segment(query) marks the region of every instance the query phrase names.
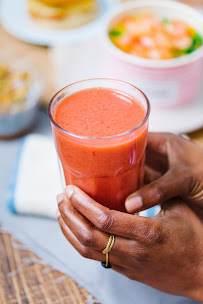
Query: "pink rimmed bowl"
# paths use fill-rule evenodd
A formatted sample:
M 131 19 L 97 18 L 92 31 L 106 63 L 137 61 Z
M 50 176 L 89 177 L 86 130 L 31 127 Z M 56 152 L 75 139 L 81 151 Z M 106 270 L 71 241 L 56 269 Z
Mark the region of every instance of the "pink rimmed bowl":
M 174 1 L 166 0 L 135 0 L 135 1 L 123 4 L 109 14 L 103 27 L 102 38 L 102 42 L 105 52 L 105 70 L 110 77 L 121 79 L 131 83 L 142 90 L 147 95 L 150 100 L 152 107 L 163 108 L 172 108 L 186 105 L 195 101 L 198 95 L 202 80 L 203 62 L 203 46 L 191 53 L 181 57 L 171 59 L 163 60 L 146 59 L 133 55 L 125 53 L 113 44 L 109 36 L 109 30 L 123 17 L 133 13 L 138 14 L 153 13 L 159 16 L 173 19 L 182 20 L 193 27 L 199 34 L 203 36 L 203 16 L 194 9 L 186 5 Z

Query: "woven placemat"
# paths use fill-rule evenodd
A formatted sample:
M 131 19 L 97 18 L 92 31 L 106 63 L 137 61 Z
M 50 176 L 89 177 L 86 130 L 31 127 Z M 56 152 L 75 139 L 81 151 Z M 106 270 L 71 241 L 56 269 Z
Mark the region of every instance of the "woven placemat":
M 18 242 L 13 239 L 11 235 L 7 233 L 1 227 L 0 236 L 0 303 L 3 304 L 89 304 L 97 304 L 84 288 L 80 288 L 72 279 L 55 270 L 48 265 L 44 265 L 39 263 L 45 263 L 32 252 L 28 250 Z M 31 263 L 31 265 L 25 267 L 27 261 Z

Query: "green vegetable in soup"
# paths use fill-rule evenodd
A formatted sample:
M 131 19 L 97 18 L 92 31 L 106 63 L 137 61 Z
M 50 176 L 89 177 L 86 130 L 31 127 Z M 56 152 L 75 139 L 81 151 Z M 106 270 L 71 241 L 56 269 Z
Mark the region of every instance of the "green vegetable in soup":
M 195 33 L 193 37 L 192 43 L 190 47 L 186 49 L 182 50 L 177 49 L 173 50 L 174 57 L 178 57 L 189 54 L 193 52 L 200 47 L 203 43 L 203 38 L 197 33 Z
M 189 54 L 196 50 L 197 49 L 203 44 L 203 38 L 197 33 L 196 32 L 193 38 L 192 44 L 188 49 L 184 50 L 183 49 L 184 54 Z
M 193 44 L 196 48 L 200 47 L 203 43 L 203 39 L 202 36 L 197 33 L 196 33 L 194 37 L 193 38 Z
M 111 30 L 109 33 L 110 36 L 120 36 L 122 33 L 122 31 L 114 29 L 115 30 Z
M 164 18 L 160 21 L 165 24 L 169 24 L 169 19 L 168 18 Z

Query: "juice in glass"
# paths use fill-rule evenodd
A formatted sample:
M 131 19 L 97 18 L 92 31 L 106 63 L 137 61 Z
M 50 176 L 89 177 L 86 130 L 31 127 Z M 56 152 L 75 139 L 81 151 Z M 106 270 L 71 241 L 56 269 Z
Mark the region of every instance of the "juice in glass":
M 94 79 L 90 80 L 85 80 L 71 85 L 63 89 L 54 96 L 49 105 L 49 114 L 57 152 L 60 165 L 65 184 L 72 184 L 79 187 L 98 202 L 109 208 L 125 212 L 124 200 L 127 196 L 142 186 L 143 182 L 145 154 L 150 107 L 147 98 L 140 90 L 133 86 L 124 82 L 108 79 Z

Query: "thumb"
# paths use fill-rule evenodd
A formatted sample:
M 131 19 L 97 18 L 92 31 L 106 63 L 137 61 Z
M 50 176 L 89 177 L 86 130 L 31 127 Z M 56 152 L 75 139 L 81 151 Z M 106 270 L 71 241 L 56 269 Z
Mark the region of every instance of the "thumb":
M 175 168 L 173 168 L 165 174 L 159 178 L 149 184 L 144 186 L 126 198 L 125 204 L 126 210 L 130 213 L 135 213 L 149 208 L 162 203 L 163 202 L 177 196 L 184 196 L 188 188 L 189 190 L 187 179 L 187 175 Z

